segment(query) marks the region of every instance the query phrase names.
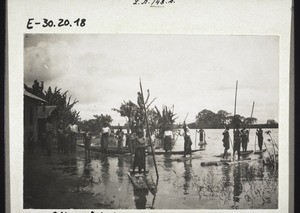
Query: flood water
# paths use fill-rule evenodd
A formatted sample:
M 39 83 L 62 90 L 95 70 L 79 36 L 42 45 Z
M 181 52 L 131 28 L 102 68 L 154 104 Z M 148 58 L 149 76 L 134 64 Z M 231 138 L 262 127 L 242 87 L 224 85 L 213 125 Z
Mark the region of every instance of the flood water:
M 72 164 L 77 166 L 74 170 L 70 171 L 74 175 L 80 177 L 82 181 L 75 187 L 69 189 L 69 191 L 77 191 L 91 193 L 99 202 L 89 208 L 142 209 L 249 209 L 271 209 L 278 208 L 278 178 L 277 169 L 273 167 L 263 166 L 260 161 L 250 161 L 229 165 L 210 166 L 202 167 L 201 162 L 221 160 L 215 156 L 223 153 L 222 133 L 223 129 L 205 129 L 207 145 L 205 150 L 193 153 L 193 158 L 188 160 L 183 160 L 182 155 L 174 155 L 170 156 L 160 155 L 156 155 L 156 160 L 159 176 L 156 194 L 149 191 L 135 191 L 131 182 L 127 175 L 128 171 L 131 169 L 132 159 L 130 156 L 116 156 L 93 152 L 90 158 L 85 157 L 82 149 L 77 151 L 77 156 L 72 159 Z M 152 155 L 148 155 L 146 162 L 146 166 L 155 181 L 156 175 Z M 195 130 L 191 130 L 192 148 L 199 148 L 199 133 L 195 139 Z M 255 130 L 250 130 L 250 141 L 248 145 L 248 150 L 254 150 L 255 136 Z M 183 150 L 183 137 L 178 136 L 173 150 Z M 278 129 L 271 129 L 271 135 L 278 145 Z M 264 133 L 264 140 L 269 150 L 273 150 L 272 144 L 268 142 L 269 136 Z M 262 158 L 261 155 L 250 154 L 247 158 L 256 159 Z M 95 138 L 92 143 L 99 143 L 101 138 Z M 64 164 L 71 162 L 61 162 Z M 229 151 L 232 152 L 232 146 Z M 230 132 L 232 137 L 232 129 Z

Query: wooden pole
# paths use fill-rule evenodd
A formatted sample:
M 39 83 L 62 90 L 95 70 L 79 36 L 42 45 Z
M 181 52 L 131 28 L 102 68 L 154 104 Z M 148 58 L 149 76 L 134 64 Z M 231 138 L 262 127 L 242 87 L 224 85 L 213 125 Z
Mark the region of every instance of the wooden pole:
M 235 96 L 234 109 L 233 124 L 233 146 L 234 146 L 235 132 L 235 122 L 236 110 L 237 96 L 238 82 L 237 80 L 236 82 Z M 234 155 L 234 147 L 233 148 L 233 153 Z M 235 156 L 231 156 L 233 157 Z
M 233 119 L 234 128 L 232 129 L 235 129 L 235 120 L 236 110 L 237 96 L 238 82 L 237 80 L 236 83 L 235 95 L 234 110 L 234 121 Z
M 253 102 L 251 114 L 251 118 L 252 118 L 254 109 L 255 102 Z
M 254 148 L 254 152 L 256 152 L 256 139 L 257 137 L 255 132 L 255 139 Z
M 197 132 L 197 128 L 195 131 L 195 151 L 196 149 L 196 142 Z
M 251 118 L 253 117 L 253 114 L 255 102 L 253 102 L 251 113 L 250 119 Z M 250 126 L 249 128 L 249 134 L 250 132 Z
M 139 84 L 140 82 L 140 87 L 142 98 L 143 105 L 145 118 L 146 124 L 148 135 L 150 141 L 150 145 L 152 152 L 153 159 L 156 172 L 157 178 L 158 180 L 159 178 L 159 176 L 157 167 L 156 163 L 155 154 L 152 144 L 151 138 L 149 125 L 148 122 L 146 109 L 144 99 L 143 91 L 142 86 L 141 79 L 138 80 L 140 80 Z
M 188 115 L 189 114 L 188 112 L 185 118 L 183 123 L 185 123 Z
M 251 113 L 250 118 L 254 117 L 253 116 L 253 114 L 255 102 L 253 102 Z M 250 131 L 251 130 L 250 127 L 249 125 L 248 132 L 248 141 L 249 143 Z

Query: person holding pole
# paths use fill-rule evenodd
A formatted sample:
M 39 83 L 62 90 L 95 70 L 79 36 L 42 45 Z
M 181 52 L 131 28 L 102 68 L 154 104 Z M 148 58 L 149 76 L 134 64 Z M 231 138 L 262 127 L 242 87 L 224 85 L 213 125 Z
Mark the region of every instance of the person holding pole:
M 233 152 L 233 159 L 235 155 L 235 152 L 237 152 L 238 156 L 238 160 L 240 160 L 240 153 L 241 137 L 241 133 L 239 129 L 239 128 L 238 124 L 237 127 L 234 132 L 234 137 Z
M 249 138 L 249 135 L 248 130 L 246 130 L 245 126 L 241 131 L 242 148 L 243 151 L 247 151 L 247 147 Z
M 144 133 L 142 129 L 138 129 L 137 132 L 137 137 L 134 139 L 135 141 L 136 146 L 134 159 L 133 166 L 133 173 L 135 173 L 135 168 L 138 167 L 138 169 L 139 175 L 143 169 L 145 175 L 146 171 L 145 154 L 145 148 L 147 147 L 146 143 L 146 139 L 144 137 Z
M 146 108 L 145 103 L 143 92 L 141 80 L 140 78 L 140 88 L 142 101 L 142 105 L 144 113 L 146 124 L 146 129 L 148 134 L 147 134 L 149 141 L 150 146 L 152 155 L 155 168 L 157 179 L 158 182 L 159 176 L 158 171 L 156 163 L 155 154 L 151 139 L 150 134 L 151 136 L 150 131 L 148 120 L 147 117 L 147 112 Z M 149 90 L 147 90 L 148 92 L 149 95 Z
M 263 131 L 260 126 L 258 130 L 257 128 L 256 134 L 258 138 L 258 145 L 260 150 L 262 150 L 263 140 Z
M 118 152 L 120 152 L 122 147 L 123 147 L 123 141 L 124 133 L 121 127 L 119 125 L 119 128 L 116 133 L 117 140 L 118 142 L 118 147 L 117 145 Z
M 190 136 L 190 132 L 188 127 L 184 121 L 183 126 L 183 128 L 181 132 L 180 131 L 180 135 L 184 136 L 184 156 L 182 157 L 186 157 L 187 154 L 191 155 L 191 150 L 192 142 Z
M 230 149 L 229 136 L 230 138 L 229 132 L 229 128 L 230 127 L 226 126 L 224 132 L 222 133 L 223 137 L 223 141 L 222 139 L 224 148 L 223 160 L 228 154 L 228 152 L 226 152 Z

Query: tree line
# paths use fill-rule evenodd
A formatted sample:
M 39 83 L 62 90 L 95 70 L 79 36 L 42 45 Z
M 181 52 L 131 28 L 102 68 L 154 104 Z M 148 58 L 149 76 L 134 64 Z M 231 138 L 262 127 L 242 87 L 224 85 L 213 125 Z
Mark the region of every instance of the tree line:
M 180 123 L 175 123 L 177 118 L 174 108 L 174 104 L 172 107 L 164 106 L 160 110 L 156 105 L 152 106 L 156 98 L 150 99 L 150 91 L 148 90 L 143 104 L 142 96 L 140 92 L 138 92 L 136 101 L 131 100 L 123 101 L 118 108 L 112 108 L 112 110 L 118 112 L 121 117 L 125 117 L 127 121 L 123 128 L 126 128 L 128 131 L 135 132 L 139 129 L 145 129 L 146 125 L 146 120 L 144 112 L 144 106 L 147 113 L 147 117 L 150 129 L 150 134 L 156 133 L 161 138 L 165 129 L 169 127 L 174 128 L 180 128 Z M 88 120 L 81 120 L 79 114 L 81 113 L 73 108 L 78 102 L 76 98 L 72 100 L 72 96 L 68 96 L 68 91 L 63 92 L 61 88 L 53 88 L 50 86 L 45 90 L 43 81 L 39 82 L 36 79 L 31 87 L 24 85 L 25 89 L 35 95 L 47 101 L 44 105 L 56 105 L 60 122 L 67 125 L 71 123 L 78 123 L 80 129 L 99 133 L 104 123 L 111 124 L 113 120 L 111 116 L 107 114 L 93 115 L 93 118 Z M 234 116 L 230 113 L 224 110 L 220 110 L 216 112 L 206 109 L 204 109 L 195 116 L 195 122 L 187 124 L 191 128 L 223 128 L 226 126 L 232 127 L 237 125 L 241 127 L 252 128 L 262 127 L 263 128 L 278 128 L 278 124 L 275 120 L 270 119 L 264 124 L 256 124 L 257 120 L 255 117 L 245 117 L 238 114 Z M 115 129 L 120 126 L 114 126 Z
M 198 113 L 195 118 L 195 122 L 189 124 L 190 129 L 191 128 L 210 128 L 214 129 L 219 128 L 223 128 L 227 125 L 230 129 L 231 128 L 239 126 L 239 127 L 254 128 L 260 127 L 265 128 L 278 128 L 278 124 L 275 120 L 271 119 L 267 120 L 268 121 L 264 124 L 256 124 L 257 122 L 257 118 L 253 117 L 245 117 L 241 115 L 237 114 L 234 116 L 230 113 L 224 110 L 220 110 L 216 113 L 212 111 L 207 109 L 204 109 Z

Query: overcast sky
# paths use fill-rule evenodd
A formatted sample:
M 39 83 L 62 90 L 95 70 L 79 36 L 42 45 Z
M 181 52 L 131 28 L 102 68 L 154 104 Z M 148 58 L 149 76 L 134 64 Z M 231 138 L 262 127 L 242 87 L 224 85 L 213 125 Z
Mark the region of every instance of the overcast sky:
M 144 91 L 150 89 L 152 99 L 158 97 L 152 105 L 161 109 L 163 105 L 171 106 L 175 105 L 175 112 L 179 115 L 178 122 L 182 122 L 188 112 L 187 122 L 193 122 L 198 112 L 204 109 L 208 109 L 216 112 L 221 109 L 233 113 L 234 105 L 235 83 L 238 79 L 237 113 L 250 118 L 252 104 L 255 100 L 254 117 L 258 118 L 258 123 L 265 123 L 267 119 L 274 119 L 278 122 L 279 78 L 279 38 L 275 36 L 217 36 L 195 35 L 102 35 L 72 34 L 68 35 L 46 34 L 29 34 L 24 36 L 24 81 L 30 87 L 35 79 L 45 82 L 45 87 L 51 86 L 69 90 L 69 94 L 78 99 L 79 103 L 75 105 L 75 109 L 80 111 L 81 119 L 91 119 L 96 114 L 110 114 L 114 120 L 113 124 L 124 124 L 125 120 L 110 108 L 118 108 L 123 101 L 130 100 L 136 101 L 137 93 L 139 89 L 139 77 L 141 77 Z

